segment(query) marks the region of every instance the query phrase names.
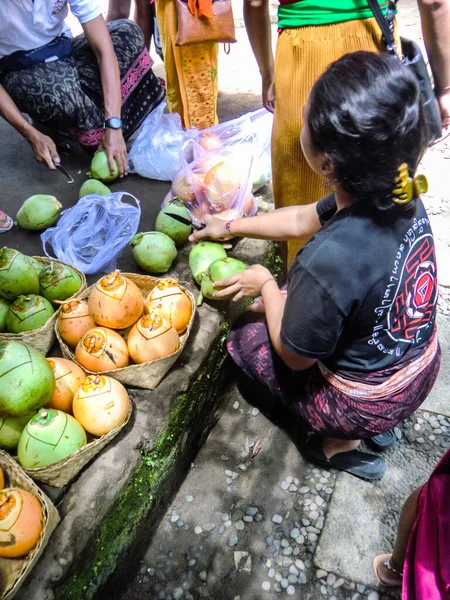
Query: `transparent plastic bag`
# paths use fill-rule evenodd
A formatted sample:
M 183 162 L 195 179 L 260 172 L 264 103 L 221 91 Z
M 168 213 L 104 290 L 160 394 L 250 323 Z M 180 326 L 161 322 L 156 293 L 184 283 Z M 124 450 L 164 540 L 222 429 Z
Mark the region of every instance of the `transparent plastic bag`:
M 111 271 L 115 268 L 117 258 L 125 246 L 137 231 L 139 224 L 141 213 L 139 200 L 125 192 L 118 192 L 104 196 L 90 194 L 80 199 L 75 206 L 64 211 L 56 226 L 45 230 L 41 235 L 44 251 L 47 257 L 52 258 L 47 249 L 47 243 L 52 246 L 54 257 L 72 265 L 86 274 L 92 274 Z M 122 201 L 123 196 L 130 196 L 137 206 Z
M 130 171 L 151 179 L 172 181 L 180 166 L 179 157 L 180 151 L 186 141 L 198 135 L 197 130 L 183 130 L 180 117 L 177 113 L 165 114 L 166 103 L 163 102 L 149 114 L 141 126 L 137 136 L 131 147 L 129 154 Z
M 273 115 L 263 108 L 245 114 L 237 118 L 200 131 L 196 140 L 204 151 L 211 152 L 225 147 L 233 150 L 236 154 L 236 162 L 253 160 L 251 176 L 253 191 L 257 190 L 271 179 L 271 138 L 273 123 Z
M 197 223 L 201 222 L 205 214 L 211 214 L 227 220 L 255 214 L 257 209 L 256 201 L 252 193 L 251 173 L 253 160 L 250 153 L 244 161 L 241 155 L 232 147 L 224 147 L 206 152 L 196 141 L 191 140 L 186 143 L 181 154 L 182 169 L 173 180 L 171 194 L 167 196 L 165 202 L 176 196 L 182 199 L 193 221 Z M 193 160 L 189 161 L 186 157 L 193 155 Z

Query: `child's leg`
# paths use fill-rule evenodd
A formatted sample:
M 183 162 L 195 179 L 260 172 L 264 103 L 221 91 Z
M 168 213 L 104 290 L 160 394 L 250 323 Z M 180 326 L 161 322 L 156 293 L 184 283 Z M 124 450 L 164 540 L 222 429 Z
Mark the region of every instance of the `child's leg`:
M 143 33 L 146 46 L 149 50 L 152 39 L 154 28 L 154 23 L 155 11 L 154 4 L 150 4 L 150 0 L 136 0 L 135 5 L 135 10 L 134 19 L 141 29 Z
M 375 558 L 374 563 L 374 570 L 377 577 L 382 584 L 388 586 L 400 586 L 402 582 L 402 572 L 409 540 L 417 515 L 417 508 L 418 500 L 422 487 L 420 487 L 413 492 L 404 503 L 400 516 L 394 550 L 391 555 L 380 555 Z
M 131 0 L 110 0 L 109 5 L 108 11 L 106 19 L 107 22 L 116 20 L 121 19 L 127 19 L 129 16 L 131 4 Z

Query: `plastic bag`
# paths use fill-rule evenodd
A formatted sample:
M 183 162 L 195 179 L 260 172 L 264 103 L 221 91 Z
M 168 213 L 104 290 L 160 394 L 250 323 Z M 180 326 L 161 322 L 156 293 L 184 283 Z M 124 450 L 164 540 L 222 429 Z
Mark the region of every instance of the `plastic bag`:
M 186 208 L 194 222 L 199 223 L 205 214 L 211 214 L 227 220 L 255 214 L 257 209 L 256 201 L 252 193 L 252 185 L 251 176 L 253 160 L 250 153 L 244 161 L 241 155 L 232 147 L 223 147 L 216 150 L 206 151 L 193 140 L 186 143 L 181 156 L 182 168 L 173 181 L 171 193 L 166 197 L 164 204 L 172 197 L 176 196 L 184 200 Z M 186 159 L 186 155 L 190 156 L 192 153 L 195 158 L 190 162 Z
M 200 131 L 195 129 L 184 131 L 178 114 L 163 114 L 166 104 L 162 103 L 145 119 L 133 144 L 129 154 L 131 171 L 145 177 L 172 181 L 182 167 L 181 152 L 187 161 L 192 161 L 194 157 L 187 154 L 191 146 L 186 147 L 187 140 L 196 140 L 201 148 L 197 153 L 232 148 L 238 155 L 235 159 L 247 161 L 253 159 L 253 164 L 251 177 L 254 191 L 266 183 L 271 177 L 271 134 L 274 116 L 263 108 L 243 115 L 237 118 Z
M 139 200 L 124 191 L 103 196 L 90 194 L 80 199 L 75 206 L 64 211 L 56 226 L 48 229 L 41 234 L 44 251 L 47 257 L 52 258 L 47 249 L 47 244 L 51 245 L 56 258 L 72 265 L 87 275 L 114 270 L 118 256 L 129 241 L 137 231 L 141 214 Z M 130 196 L 136 204 L 135 206 L 122 201 L 123 196 Z
M 164 102 L 155 108 L 144 121 L 139 130 L 138 135 L 132 145 L 129 155 L 130 171 L 147 178 L 171 181 L 180 167 L 179 154 L 184 143 L 199 134 L 196 130 L 183 131 L 180 118 L 177 113 L 165 114 L 166 103 Z

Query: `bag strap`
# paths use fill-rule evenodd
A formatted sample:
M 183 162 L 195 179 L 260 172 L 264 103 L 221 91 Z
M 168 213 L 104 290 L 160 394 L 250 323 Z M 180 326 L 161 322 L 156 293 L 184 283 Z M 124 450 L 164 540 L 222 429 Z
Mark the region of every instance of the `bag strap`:
M 396 55 L 397 45 L 393 34 L 394 24 L 394 17 L 397 0 L 390 0 L 386 15 L 386 17 L 384 16 L 377 0 L 366 0 L 382 32 L 383 37 L 383 41 L 389 54 Z

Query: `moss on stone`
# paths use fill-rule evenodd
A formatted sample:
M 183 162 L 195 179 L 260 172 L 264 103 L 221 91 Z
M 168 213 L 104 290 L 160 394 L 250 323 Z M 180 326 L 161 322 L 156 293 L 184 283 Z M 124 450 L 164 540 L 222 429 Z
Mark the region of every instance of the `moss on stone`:
M 122 556 L 130 550 L 139 532 L 139 527 L 147 518 L 154 505 L 164 499 L 164 483 L 174 469 L 176 461 L 184 446 L 184 432 L 195 429 L 194 422 L 206 401 L 210 400 L 209 414 L 213 414 L 215 401 L 222 391 L 217 382 L 222 365 L 226 357 L 226 342 L 229 330 L 229 323 L 224 323 L 217 338 L 212 345 L 210 354 L 198 372 L 193 376 L 186 391 L 178 395 L 166 429 L 162 433 L 154 447 L 148 448 L 143 445 L 139 448 L 142 459 L 130 481 L 105 518 L 100 529 L 82 559 L 76 565 L 65 581 L 53 590 L 55 600 L 91 600 L 114 572 Z
M 280 248 L 280 242 L 271 242 L 268 252 L 264 261 L 264 266 L 269 269 L 277 281 L 281 283 L 280 279 L 283 277 L 284 273 L 283 265 L 283 261 L 281 257 Z

